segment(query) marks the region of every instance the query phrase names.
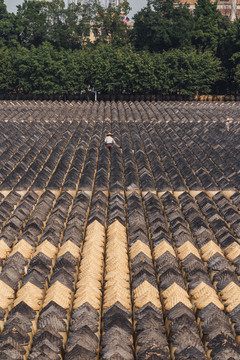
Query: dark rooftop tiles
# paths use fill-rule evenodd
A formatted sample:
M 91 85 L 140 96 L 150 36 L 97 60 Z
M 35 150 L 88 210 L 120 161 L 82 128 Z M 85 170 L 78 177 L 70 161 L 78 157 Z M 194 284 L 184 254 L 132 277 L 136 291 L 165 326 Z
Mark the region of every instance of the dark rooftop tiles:
M 0 344 L 0 358 L 4 360 L 41 359 L 89 360 L 98 357 L 104 359 L 164 359 L 187 360 L 204 359 L 221 360 L 240 359 L 239 345 L 240 339 L 240 235 L 239 112 L 239 103 L 143 102 L 104 102 L 0 101 L 0 126 L 2 137 L 0 141 Z M 105 136 L 111 130 L 119 147 L 114 147 L 110 153 L 104 144 Z M 233 120 L 227 133 L 224 122 L 229 113 Z

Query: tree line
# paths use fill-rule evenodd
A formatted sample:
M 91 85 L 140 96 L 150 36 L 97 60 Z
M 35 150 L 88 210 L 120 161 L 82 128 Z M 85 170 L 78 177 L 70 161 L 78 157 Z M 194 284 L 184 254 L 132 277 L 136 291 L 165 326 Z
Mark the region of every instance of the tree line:
M 189 7 L 172 0 L 148 0 L 147 6 L 135 15 L 133 28 L 129 27 L 123 15 L 129 12 L 129 4 L 126 0 L 116 8 L 110 7 L 106 9 L 96 0 L 91 0 L 82 4 L 71 4 L 66 8 L 63 0 L 42 1 L 26 0 L 18 6 L 16 14 L 8 12 L 4 0 L 0 0 L 0 94 L 31 95 L 40 96 L 57 94 L 74 96 L 90 91 L 96 91 L 102 94 L 173 94 L 191 96 L 195 94 L 224 93 L 237 94 L 240 84 L 240 23 L 239 18 L 232 22 L 217 10 L 217 4 L 207 0 L 197 0 L 195 11 L 190 11 Z M 91 31 L 95 40 L 90 43 L 89 36 Z

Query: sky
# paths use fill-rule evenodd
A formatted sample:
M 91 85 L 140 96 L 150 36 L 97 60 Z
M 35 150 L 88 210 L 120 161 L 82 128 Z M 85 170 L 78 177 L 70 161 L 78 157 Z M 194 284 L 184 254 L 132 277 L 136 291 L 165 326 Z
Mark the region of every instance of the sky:
M 138 11 L 147 4 L 147 0 L 128 0 L 132 9 L 132 10 L 129 15 L 131 17 Z M 8 11 L 11 12 L 16 12 L 16 5 L 19 5 L 24 1 L 20 0 L 6 0 L 4 1 L 7 6 Z M 66 1 L 65 1 L 66 3 L 68 2 Z

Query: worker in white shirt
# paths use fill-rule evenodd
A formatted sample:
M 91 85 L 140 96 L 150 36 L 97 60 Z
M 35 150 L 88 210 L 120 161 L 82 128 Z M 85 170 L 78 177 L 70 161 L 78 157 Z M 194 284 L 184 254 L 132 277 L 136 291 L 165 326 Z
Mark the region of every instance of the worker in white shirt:
M 116 142 L 113 138 L 113 134 L 111 132 L 107 133 L 107 134 L 105 138 L 105 145 L 109 150 L 111 152 L 112 147 L 115 145 L 120 148 L 120 146 L 118 146 Z
M 229 131 L 230 129 L 230 120 L 232 119 L 228 118 L 227 117 L 226 126 L 226 130 Z

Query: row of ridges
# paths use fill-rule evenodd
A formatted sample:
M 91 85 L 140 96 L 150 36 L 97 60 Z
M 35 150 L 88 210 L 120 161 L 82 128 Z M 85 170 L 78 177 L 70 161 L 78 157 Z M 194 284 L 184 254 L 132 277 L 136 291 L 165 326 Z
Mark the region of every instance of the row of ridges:
M 9 314 L 9 317 L 4 319 L 5 323 L 4 329 L 2 335 L 5 336 L 5 329 L 9 327 L 6 343 L 2 343 L 2 351 L 6 354 L 14 354 L 14 358 L 32 358 L 41 357 L 45 359 L 54 357 L 55 356 L 59 357 L 66 345 L 67 338 L 66 334 L 69 327 L 71 308 L 74 292 L 77 298 L 74 302 L 73 308 L 77 307 L 76 302 L 79 298 L 77 296 L 79 291 L 75 291 L 81 244 L 81 240 L 82 228 L 86 219 L 89 200 L 88 201 L 83 197 L 90 196 L 82 193 L 75 199 L 80 203 L 71 210 L 73 200 L 73 196 L 69 193 L 64 191 L 59 197 L 50 217 L 46 227 L 43 231 L 34 253 L 28 260 L 29 264 L 25 264 L 28 268 L 27 272 L 22 284 L 18 284 L 20 288 L 16 295 L 16 298 L 11 305 L 12 309 Z M 13 312 L 13 318 L 19 301 L 34 310 L 31 319 L 31 331 L 27 332 L 29 343 L 25 346 L 18 346 L 14 343 L 8 341 L 9 333 L 13 336 L 13 330 L 8 323 L 11 322 L 11 316 Z M 88 186 L 92 187 L 95 170 L 93 160 L 98 158 L 96 150 L 94 153 L 88 152 L 84 160 L 84 167 L 80 180 L 73 179 L 75 188 L 84 184 L 84 179 L 88 181 Z M 93 232 L 97 233 L 95 225 L 96 221 L 99 220 L 99 214 L 96 214 L 96 209 L 102 208 L 97 195 L 93 200 L 91 209 L 93 209 L 89 217 L 87 230 L 89 231 L 91 222 L 93 225 Z M 40 259 L 34 269 L 35 273 L 43 271 L 43 279 L 37 276 L 35 284 L 29 284 L 29 280 L 25 286 L 25 281 L 28 277 L 29 267 L 31 270 L 32 259 L 40 255 Z M 101 127 L 101 120 L 95 126 L 93 134 L 89 141 L 90 145 L 99 146 L 99 127 Z M 63 189 L 74 166 L 74 159 L 70 164 L 70 171 L 68 166 L 68 170 L 63 178 L 64 183 Z M 85 265 L 88 266 L 88 272 L 92 278 L 92 259 L 89 264 L 89 252 L 85 258 Z M 60 217 L 58 205 L 61 206 L 69 199 L 68 210 L 65 208 Z M 52 230 L 52 223 L 58 227 L 58 232 L 63 225 L 61 233 L 58 237 L 54 226 Z M 83 270 L 83 282 L 90 280 Z M 72 336 L 69 339 L 69 352 L 71 352 L 71 342 Z M 36 215 L 39 210 L 39 203 L 35 208 Z M 100 214 L 101 219 L 105 221 L 105 214 Z M 27 326 L 23 324 L 22 332 L 26 331 Z M 83 201 L 85 206 L 80 212 Z M 56 214 L 60 218 L 51 218 Z M 64 217 L 70 216 L 67 222 Z M 85 243 L 86 241 L 88 232 L 86 232 Z M 84 268 L 84 259 L 81 264 Z M 38 289 L 40 281 L 42 286 Z M 19 247 L 17 242 L 17 249 L 19 252 Z M 42 255 L 48 255 L 47 259 Z M 82 168 L 83 160 L 80 164 Z M 85 291 L 85 295 L 90 295 Z M 98 170 L 96 179 L 98 179 Z M 82 255 L 84 258 L 84 249 Z M 65 232 L 66 221 L 67 227 Z M 78 282 L 77 286 L 81 287 Z M 32 350 L 29 356 L 30 349 Z M 73 342 L 75 346 L 75 340 Z
M 0 348 L 6 359 L 27 357 L 30 351 L 29 358 L 53 358 L 67 347 L 66 358 L 87 358 L 96 356 L 100 353 L 106 359 L 115 351 L 124 359 L 131 359 L 135 350 L 137 358 L 144 359 L 150 354 L 160 358 L 186 359 L 205 358 L 205 351 L 211 359 L 238 359 L 240 289 L 238 279 L 240 246 L 236 235 L 229 230 L 228 223 L 237 232 L 236 225 L 240 219 L 237 209 L 233 204 L 239 204 L 238 192 L 232 198 L 232 203 L 220 192 L 211 199 L 203 192 L 196 196 L 196 202 L 187 192 L 180 195 L 178 201 L 171 193 L 165 193 L 160 200 L 156 195 L 149 193 L 142 197 L 134 191 L 126 197 L 128 225 L 126 229 L 124 199 L 122 194 L 114 194 L 109 198 L 108 221 L 106 225 L 107 197 L 103 192 L 97 192 L 93 197 L 89 217 L 87 214 L 90 198 L 86 193 L 80 192 L 73 203 L 73 197 L 65 191 L 57 198 L 48 190 L 40 198 L 16 244 L 4 263 L 0 279 L 1 283 L 1 334 Z M 16 209 L 15 213 L 24 215 L 23 208 L 31 210 L 37 201 L 37 194 L 29 194 Z M 88 219 L 83 245 L 83 230 L 87 215 Z M 171 343 L 169 351 L 167 337 Z
M 139 340 L 136 344 L 138 344 L 138 350 L 140 347 L 145 345 L 144 344 L 143 342 L 142 346 Z M 18 194 L 14 194 L 16 195 L 16 199 L 19 199 L 19 195 Z M 102 151 L 104 154 L 105 149 L 104 151 L 104 147 L 102 147 Z M 136 302 L 138 302 L 138 300 L 136 300 L 137 299 L 139 298 L 137 296 L 136 299 L 135 299 Z M 138 351 L 140 355 L 140 352 L 139 351 L 142 351 L 140 350 L 139 349 Z M 174 353 L 177 351 L 172 352 Z M 111 166 L 113 166 L 112 163 Z M 140 340 L 142 340 L 141 337 Z M 101 170 L 100 168 L 99 171 Z M 100 180 L 100 175 L 99 178 Z M 11 192 L 10 195 L 12 194 Z M 141 296 L 140 299 L 141 301 Z
M 80 192 L 76 195 L 80 180 L 87 175 L 88 181 L 93 183 L 94 177 L 94 172 L 88 173 L 89 162 L 94 169 L 93 159 L 86 153 L 89 145 L 93 144 L 98 146 L 99 132 L 101 125 L 101 120 L 97 123 L 84 121 L 74 125 L 77 130 L 74 134 L 69 133 L 77 145 L 85 136 L 86 144 L 80 151 L 80 157 L 68 157 L 63 163 L 62 174 L 58 172 L 61 181 L 59 185 L 63 191 L 40 191 L 34 192 L 30 189 L 22 200 L 19 192 L 12 191 L 2 202 L 1 206 L 8 209 L 10 217 L 3 230 L 0 242 L 1 261 L 3 268 L 1 275 L 1 287 L 4 291 L 1 295 L 1 326 L 3 330 L 1 338 L 1 353 L 7 358 L 21 359 L 31 357 L 35 357 L 34 353 L 45 359 L 54 352 L 61 354 L 66 342 L 66 336 L 70 314 L 71 295 L 75 290 L 75 283 L 77 274 L 83 228 L 89 205 L 89 194 Z M 17 206 L 16 202 L 8 207 L 10 200 L 14 203 L 14 196 L 20 204 L 12 215 L 13 210 Z M 55 173 L 48 168 L 50 182 L 53 177 L 57 180 Z M 71 179 L 73 191 L 64 191 Z M 79 139 L 81 123 L 85 124 L 85 130 Z M 76 156 L 78 149 L 71 148 L 71 153 Z M 32 347 L 33 355 L 28 353 Z M 97 160 L 97 151 L 93 156 Z M 51 335 L 53 340 L 54 345 L 51 344 Z M 53 327 L 50 335 L 49 328 Z M 76 204 L 72 207 L 74 199 Z M 25 214 L 24 220 L 20 218 Z M 27 317 L 23 322 L 22 318 Z M 38 333 L 34 336 L 38 328 Z M 15 233 L 11 232 L 13 228 Z
M 58 247 L 61 243 L 65 224 L 72 201 L 71 195 L 64 193 L 58 200 L 54 209 L 50 216 L 40 239 L 36 236 L 28 237 L 26 241 L 24 238 L 19 247 L 18 251 L 22 256 L 23 262 L 16 261 L 19 266 L 17 274 L 19 277 L 16 284 L 19 288 L 14 299 L 15 293 L 11 287 L 5 285 L 4 294 L 8 300 L 13 297 L 13 304 L 11 304 L 11 309 L 6 320 L 1 337 L 1 354 L 9 354 L 16 359 L 27 358 L 32 342 L 33 336 L 36 331 L 39 312 L 41 309 L 43 300 L 47 301 L 46 305 L 48 305 L 48 301 L 45 295 L 46 288 L 52 274 L 58 251 Z M 6 261 L 2 274 L 7 267 Z M 24 274 L 25 275 L 22 281 L 20 276 Z M 55 280 L 57 285 L 58 276 Z M 37 231 L 41 233 L 41 229 Z M 55 277 L 52 277 L 53 282 Z
M 136 357 L 139 359 L 153 358 L 162 359 L 169 359 L 169 350 L 165 330 L 157 281 L 151 253 L 151 249 L 148 236 L 141 196 L 136 193 L 132 193 L 127 198 L 128 219 L 129 241 L 129 249 L 133 299 L 134 314 L 133 314 L 135 338 Z
M 236 340 L 236 334 L 232 330 L 229 319 L 224 310 L 229 311 L 237 304 L 232 297 L 236 291 L 228 288 L 224 289 L 228 284 L 222 280 L 227 267 L 231 268 L 226 259 L 222 256 L 222 262 L 226 261 L 222 269 L 222 274 L 217 271 L 216 260 L 216 254 L 221 254 L 221 249 L 211 233 L 202 219 L 199 211 L 195 214 L 196 226 L 193 220 L 194 200 L 190 206 L 190 195 L 184 193 L 179 198 L 181 204 L 187 220 L 191 219 L 188 226 L 192 226 L 194 231 L 201 229 L 201 240 L 203 240 L 203 232 L 206 228 L 205 238 L 205 242 L 198 241 L 198 237 L 194 238 L 191 233 L 183 215 L 179 207 L 178 201 L 170 194 L 165 194 L 162 199 L 172 236 L 172 240 L 179 260 L 191 300 L 191 309 L 195 314 L 200 331 L 208 356 L 213 359 L 227 359 L 231 356 L 234 360 L 239 358 L 239 349 Z M 217 278 L 222 291 L 222 293 L 216 284 Z M 213 264 L 215 265 L 215 269 L 211 273 Z M 236 276 L 232 270 L 232 274 L 235 278 Z
M 218 123 L 205 125 L 202 121 L 200 124 L 187 124 L 179 118 L 179 122 L 168 122 L 168 116 L 165 115 L 160 104 L 155 105 L 151 104 L 138 104 L 136 105 L 125 105 L 127 114 L 128 124 L 132 137 L 136 160 L 138 167 L 141 186 L 144 191 L 153 188 L 151 171 L 155 181 L 155 187 L 160 191 L 164 191 L 171 190 L 170 183 L 175 190 L 197 190 L 204 189 L 208 190 L 227 189 L 239 186 L 239 176 L 237 173 L 237 162 L 239 151 L 239 147 L 237 144 L 234 151 L 234 144 L 237 139 L 235 133 L 237 122 L 235 126 L 230 138 Z M 231 158 L 231 165 L 226 161 L 222 161 Z M 146 162 L 146 157 L 148 160 L 149 165 Z M 218 155 L 223 153 L 223 157 Z
M 96 358 L 99 351 L 100 328 L 101 322 L 102 292 L 103 275 L 104 267 L 105 231 L 105 227 L 107 203 L 106 195 L 99 191 L 93 198 L 87 225 L 85 239 L 83 246 L 76 287 L 76 291 L 74 295 L 72 318 L 69 335 L 67 351 L 66 352 L 66 359 L 85 359 Z
M 2 181 L 0 187 L 3 191 L 10 191 L 13 189 L 16 191 L 37 190 L 46 188 L 56 190 L 60 190 L 63 185 L 63 190 L 75 190 L 77 179 L 79 178 L 83 162 L 87 154 L 85 166 L 79 187 L 84 188 L 91 189 L 93 176 L 95 171 L 96 148 L 98 148 L 100 139 L 104 140 L 101 135 L 103 118 L 99 113 L 102 108 L 96 105 L 85 104 L 78 116 L 81 116 L 80 120 L 66 121 L 62 123 L 48 126 L 52 129 L 47 131 L 38 124 L 36 128 L 32 126 L 33 138 L 31 133 L 26 141 L 25 135 L 19 138 L 23 140 L 15 141 L 14 136 L 18 134 L 22 131 L 16 127 L 15 132 L 12 136 L 11 142 L 6 149 L 2 149 L 0 156 L 0 163 L 2 157 Z M 10 146 L 11 150 L 9 155 L 6 154 Z M 28 127 L 26 127 L 23 132 L 28 131 Z M 69 171 L 69 164 L 72 165 Z M 8 159 L 10 154 L 10 162 Z
M 83 232 L 83 228 L 89 205 L 89 195 L 80 192 L 76 198 L 70 214 L 73 197 L 64 191 L 57 200 L 51 192 L 45 192 L 33 212 L 21 237 L 6 261 L 1 274 L 1 323 L 4 327 L 1 337 L 1 352 L 7 359 L 9 354 L 17 359 L 27 358 L 30 349 L 32 346 L 32 353 L 29 358 L 40 355 L 47 359 L 51 352 L 48 346 L 60 355 L 67 339 L 66 335 L 70 318 L 71 306 L 75 286 Z M 49 212 L 52 212 L 41 235 L 41 228 L 46 222 Z M 62 235 L 66 225 L 66 219 L 69 215 L 67 227 L 62 239 Z M 32 339 L 37 329 L 36 336 Z M 19 344 L 27 344 L 25 346 Z
M 35 116 L 33 120 L 37 120 L 38 118 L 36 115 L 40 116 L 41 114 L 37 111 L 41 112 L 45 110 L 49 110 L 54 109 L 54 111 L 58 110 L 61 112 L 65 111 L 71 114 L 71 111 L 77 107 L 81 107 L 83 103 L 88 103 L 93 104 L 93 101 L 62 101 L 64 100 L 59 101 L 55 100 L 56 101 L 46 100 L 42 101 L 38 100 L 24 100 L 19 101 L 15 100 L 7 101 L 0 100 L 0 109 L 7 114 L 19 110 L 20 114 L 18 119 L 23 120 L 28 116 L 28 112 L 33 111 Z M 239 102 L 204 103 L 200 102 L 182 101 L 165 101 L 157 102 L 151 101 L 155 104 L 158 103 L 165 109 L 181 109 L 185 108 L 190 109 L 197 109 L 203 111 L 207 108 L 212 110 L 212 114 L 216 120 L 217 115 L 221 114 L 221 120 L 224 120 L 225 113 L 228 113 L 229 116 L 233 115 L 239 108 Z M 127 101 L 116 101 L 105 101 L 104 104 L 108 104 L 110 102 L 113 104 L 121 103 L 125 103 Z M 193 117 L 199 119 L 199 112 Z M 10 116 L 6 120 L 11 120 L 15 116 Z M 133 103 L 139 103 L 138 99 Z M 145 103 L 144 101 L 140 101 L 141 103 Z M 206 122 L 209 119 L 205 118 Z M 150 103 L 148 100 L 146 103 Z M 6 119 L 6 117 L 2 119 Z
M 81 163 L 88 148 L 88 158 L 90 162 L 80 183 L 80 187 L 91 189 L 87 174 L 94 171 L 92 158 L 101 139 L 102 155 L 106 155 L 103 139 L 109 126 L 105 126 L 102 133 L 102 120 L 108 122 L 112 119 L 112 129 L 117 142 L 122 145 L 125 174 L 125 184 L 128 189 L 138 188 L 136 164 L 143 192 L 157 188 L 160 192 L 176 190 L 181 191 L 206 189 L 211 191 L 226 190 L 239 187 L 239 177 L 237 165 L 239 156 L 238 133 L 237 121 L 232 124 L 232 129 L 226 137 L 225 125 L 215 122 L 207 124 L 197 119 L 211 118 L 216 119 L 216 115 L 210 107 L 200 111 L 190 112 L 189 107 L 164 107 L 158 103 L 93 103 L 84 103 L 75 109 L 70 117 L 65 117 L 63 122 L 37 122 L 1 123 L 3 136 L 0 148 L 0 164 L 2 169 L 0 180 L 0 190 L 11 191 L 14 187 L 15 191 L 43 189 L 47 186 L 53 189 L 60 189 L 70 160 L 74 165 L 65 183 L 65 189 L 73 189 L 75 185 L 74 178 L 79 175 Z M 112 168 L 111 191 L 121 191 L 123 187 L 121 173 L 121 165 L 120 152 L 115 151 L 113 157 L 116 166 Z M 96 183 L 98 188 L 106 187 L 106 170 L 104 166 L 104 156 L 99 156 L 99 178 Z M 194 128 L 191 123 L 184 120 L 191 116 L 195 117 Z M 71 118 L 77 114 L 76 119 Z
M 86 229 L 86 235 L 81 254 L 81 260 L 79 268 L 79 274 L 74 297 L 72 319 L 69 331 L 69 337 L 65 355 L 65 359 L 84 359 L 95 358 L 99 356 L 108 359 L 116 356 L 126 360 L 133 357 L 130 288 L 129 270 L 128 266 L 126 230 L 124 224 L 124 203 L 122 195 L 118 194 L 108 200 L 106 195 L 102 192 L 96 192 L 93 197 Z M 109 162 L 108 151 L 105 146 L 103 137 L 101 137 L 94 186 L 95 191 L 104 190 L 109 182 L 109 191 L 123 190 L 123 181 L 120 149 L 116 148 L 112 151 L 111 163 Z M 115 134 L 115 140 L 120 143 L 117 115 L 117 109 L 111 111 L 110 107 L 104 107 L 103 135 L 110 131 L 110 118 L 116 119 L 112 124 L 112 130 Z M 89 162 L 89 171 L 94 173 L 95 167 Z M 87 190 L 90 184 L 84 183 Z M 106 225 L 108 230 L 106 234 Z M 110 166 L 111 171 L 109 176 Z

